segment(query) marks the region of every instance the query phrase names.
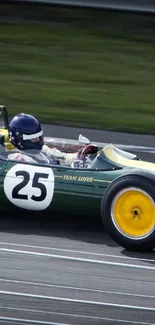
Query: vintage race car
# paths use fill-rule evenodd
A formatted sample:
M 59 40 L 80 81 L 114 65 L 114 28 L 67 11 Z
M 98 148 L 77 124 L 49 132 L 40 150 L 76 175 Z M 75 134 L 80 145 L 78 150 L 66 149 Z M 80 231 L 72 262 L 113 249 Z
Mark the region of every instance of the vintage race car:
M 8 132 L 8 118 L 6 108 L 1 106 L 0 111 L 4 113 L 4 128 L 0 128 L 0 207 L 5 210 L 34 211 L 38 213 L 48 212 L 52 216 L 55 212 L 63 214 L 71 210 L 74 218 L 74 213 L 79 214 L 79 218 L 84 214 L 96 216 L 97 215 L 101 216 L 105 228 L 112 238 L 121 246 L 129 250 L 145 251 L 154 249 L 155 245 L 155 164 L 139 160 L 137 156 L 128 152 L 122 150 L 111 144 L 107 145 L 103 148 L 98 148 L 97 153 L 88 155 L 87 164 L 79 167 L 64 166 L 51 163 L 47 164 L 43 163 L 27 163 L 8 160 L 8 154 L 12 150 L 12 146 L 9 141 Z M 47 140 L 48 147 L 56 147 L 67 152 L 82 150 L 90 140 L 79 135 L 79 140 L 73 143 L 72 140 L 68 141 L 56 141 L 52 138 Z

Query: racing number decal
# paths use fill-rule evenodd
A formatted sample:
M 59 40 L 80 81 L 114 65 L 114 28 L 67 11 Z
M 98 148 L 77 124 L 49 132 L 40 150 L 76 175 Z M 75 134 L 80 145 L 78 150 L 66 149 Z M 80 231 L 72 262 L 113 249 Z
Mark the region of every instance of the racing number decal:
M 22 208 L 30 210 L 42 210 L 47 208 L 51 202 L 53 197 L 54 189 L 54 175 L 52 169 L 47 167 L 33 166 L 21 164 L 17 164 L 10 169 L 6 175 L 4 182 L 4 191 L 8 199 L 14 204 Z
M 13 188 L 12 194 L 12 198 L 17 199 L 23 199 L 28 200 L 28 195 L 23 194 L 19 194 L 19 191 L 27 185 L 30 179 L 30 177 L 29 172 L 21 170 L 23 171 L 18 171 L 14 174 L 17 176 L 23 176 L 23 180 L 17 185 Z M 41 192 L 40 196 L 36 196 L 32 195 L 31 199 L 35 201 L 43 201 L 46 197 L 46 193 L 47 193 L 45 185 L 43 183 L 39 182 L 39 178 L 42 178 L 47 179 L 49 175 L 44 173 L 36 173 L 35 172 L 34 177 L 32 184 L 32 188 L 33 187 L 39 188 Z

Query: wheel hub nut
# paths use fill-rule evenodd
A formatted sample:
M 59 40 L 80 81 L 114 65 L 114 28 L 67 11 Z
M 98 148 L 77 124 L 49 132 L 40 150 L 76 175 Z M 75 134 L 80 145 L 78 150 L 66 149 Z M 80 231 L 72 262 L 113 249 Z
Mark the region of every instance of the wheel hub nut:
M 140 220 L 140 214 L 141 214 L 139 209 L 137 208 L 136 207 L 133 211 L 133 218 L 134 218 L 138 217 Z

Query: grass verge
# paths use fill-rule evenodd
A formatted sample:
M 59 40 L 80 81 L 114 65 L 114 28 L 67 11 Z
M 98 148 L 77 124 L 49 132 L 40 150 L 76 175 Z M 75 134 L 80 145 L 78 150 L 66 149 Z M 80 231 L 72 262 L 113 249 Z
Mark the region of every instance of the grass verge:
M 154 16 L 148 16 L 98 10 L 27 5 L 0 5 L 0 102 L 8 107 L 11 115 L 22 111 L 32 113 L 46 123 L 61 124 L 143 133 L 155 133 L 155 21 Z

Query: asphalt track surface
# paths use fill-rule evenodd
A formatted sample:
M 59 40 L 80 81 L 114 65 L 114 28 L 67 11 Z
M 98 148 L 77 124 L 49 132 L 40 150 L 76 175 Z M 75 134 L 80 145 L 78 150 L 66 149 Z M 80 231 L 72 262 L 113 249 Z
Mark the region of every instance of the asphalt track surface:
M 154 13 L 155 11 L 155 5 L 154 0 L 129 0 L 94 0 L 96 1 L 90 0 L 25 0 L 25 2 L 32 2 L 43 3 L 61 5 L 72 5 L 76 6 L 85 7 L 99 8 L 124 10 L 128 11 L 150 13 Z M 16 1 L 21 2 L 24 0 L 13 0 Z
M 144 146 L 155 147 L 155 135 L 148 135 L 136 134 L 128 133 L 116 132 L 93 129 L 77 128 L 69 127 L 65 126 L 49 125 L 43 125 L 44 133 L 45 136 L 50 137 L 55 137 L 72 139 L 76 140 L 78 139 L 78 135 L 81 134 L 87 137 L 92 141 L 112 143 L 117 144 L 131 145 Z
M 89 219 L 89 215 L 84 219 L 59 216 L 53 216 L 44 223 L 35 216 L 28 214 L 15 216 L 3 214 L 0 220 L 0 266 L 0 324 L 35 324 L 96 325 L 100 324 L 115 325 L 136 324 L 146 325 L 155 324 L 155 253 L 146 254 L 130 253 L 118 246 L 105 234 L 100 220 Z M 95 137 L 93 131 L 83 132 L 76 130 L 73 136 L 67 127 L 66 133 L 57 127 L 57 131 L 48 134 L 49 130 L 45 128 L 45 135 L 57 136 L 76 139 L 76 133 L 83 133 L 86 137 L 91 132 L 91 140 L 99 141 L 104 139 Z M 117 141 L 123 143 L 123 137 Z M 103 140 L 108 142 L 108 136 Z M 117 139 L 115 134 L 115 143 Z M 113 142 L 111 134 L 111 142 Z

